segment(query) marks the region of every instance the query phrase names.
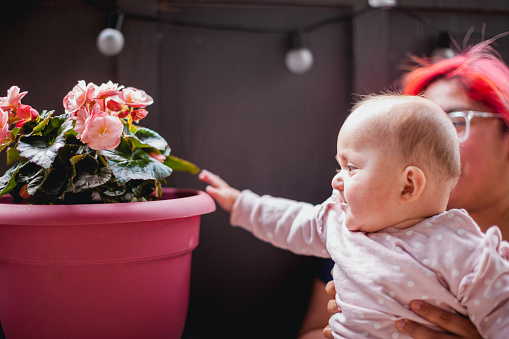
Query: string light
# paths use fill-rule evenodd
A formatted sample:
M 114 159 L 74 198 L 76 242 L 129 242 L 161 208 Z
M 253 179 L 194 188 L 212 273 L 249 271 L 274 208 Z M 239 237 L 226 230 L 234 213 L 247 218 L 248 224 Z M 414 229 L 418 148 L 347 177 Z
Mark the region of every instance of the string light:
M 120 11 L 110 12 L 108 17 L 108 21 L 107 28 L 103 29 L 98 36 L 96 43 L 98 49 L 100 53 L 106 56 L 115 56 L 121 52 L 124 46 L 125 40 L 123 35 L 121 31 L 123 23 L 124 18 L 124 14 Z
M 455 52 L 453 50 L 450 45 L 451 41 L 450 37 L 448 32 L 443 31 L 439 33 L 438 41 L 430 56 L 432 61 L 436 62 L 436 61 L 447 58 L 451 58 L 455 56 Z
M 310 50 L 306 47 L 305 42 L 305 33 L 301 32 L 294 32 L 289 34 L 289 48 L 286 54 L 285 59 L 286 66 L 292 73 L 297 74 L 301 74 L 305 73 L 310 70 L 313 64 L 313 56 Z
M 284 59 L 286 67 L 294 74 L 303 74 L 309 71 L 313 67 L 314 59 L 312 52 L 306 45 L 305 41 L 310 32 L 324 26 L 349 20 L 356 18 L 371 10 L 395 10 L 416 20 L 435 31 L 439 31 L 429 20 L 415 13 L 397 5 L 397 0 L 367 0 L 367 6 L 347 14 L 333 17 L 320 21 L 311 24 L 290 32 L 280 29 L 266 29 L 243 26 L 191 23 L 171 19 L 169 20 L 132 14 L 128 14 L 127 18 L 183 27 L 208 29 L 212 30 L 235 31 L 241 31 L 254 33 L 275 34 L 284 34 L 288 36 L 289 44 Z M 124 37 L 121 31 L 122 24 L 124 19 L 124 14 L 117 10 L 110 13 L 110 17 L 114 17 L 113 24 L 109 24 L 107 28 L 100 33 L 97 39 L 97 47 L 102 54 L 106 56 L 113 56 L 119 54 L 122 50 L 124 46 Z M 442 45 L 444 41 L 443 32 L 440 33 L 439 42 L 433 52 L 433 57 L 450 57 L 453 52 L 449 46 Z M 99 7 L 88 0 L 81 0 L 93 6 Z

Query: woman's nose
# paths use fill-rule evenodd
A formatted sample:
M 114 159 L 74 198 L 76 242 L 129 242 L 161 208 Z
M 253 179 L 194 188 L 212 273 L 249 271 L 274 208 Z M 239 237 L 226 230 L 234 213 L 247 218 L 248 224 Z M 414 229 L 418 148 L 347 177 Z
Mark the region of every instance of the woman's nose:
M 332 180 L 331 184 L 333 189 L 338 190 L 338 191 L 343 190 L 344 185 L 343 180 L 341 176 L 341 172 L 338 172 L 334 177 Z

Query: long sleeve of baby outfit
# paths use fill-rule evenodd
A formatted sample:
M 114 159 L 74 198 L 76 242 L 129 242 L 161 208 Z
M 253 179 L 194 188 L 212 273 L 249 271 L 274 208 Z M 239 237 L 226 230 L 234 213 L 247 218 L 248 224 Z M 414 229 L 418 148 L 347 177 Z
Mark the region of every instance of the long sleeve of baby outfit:
M 292 251 L 297 254 L 311 255 L 321 257 L 329 257 L 326 247 L 325 238 L 326 227 L 320 220 L 320 213 L 322 206 L 280 198 L 271 197 L 266 195 L 261 197 L 250 191 L 246 190 L 241 192 L 233 207 L 230 221 L 233 226 L 239 226 L 251 232 L 260 239 L 270 243 L 277 247 Z
M 509 244 L 503 241 L 500 230 L 496 227 L 492 227 L 487 231 L 482 243 L 482 250 L 478 258 L 478 262 L 473 271 L 463 277 L 458 288 L 458 299 L 468 310 L 469 318 L 476 326 L 483 337 L 497 339 L 509 338 L 509 263 L 507 255 Z M 501 257 L 506 260 L 500 260 Z

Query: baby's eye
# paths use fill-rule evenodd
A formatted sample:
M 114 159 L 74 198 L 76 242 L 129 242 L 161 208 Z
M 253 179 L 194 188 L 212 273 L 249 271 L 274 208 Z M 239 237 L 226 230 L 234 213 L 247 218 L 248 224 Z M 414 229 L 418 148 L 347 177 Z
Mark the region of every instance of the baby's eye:
M 350 172 L 357 169 L 354 165 L 350 164 L 348 164 L 347 167 L 348 171 Z

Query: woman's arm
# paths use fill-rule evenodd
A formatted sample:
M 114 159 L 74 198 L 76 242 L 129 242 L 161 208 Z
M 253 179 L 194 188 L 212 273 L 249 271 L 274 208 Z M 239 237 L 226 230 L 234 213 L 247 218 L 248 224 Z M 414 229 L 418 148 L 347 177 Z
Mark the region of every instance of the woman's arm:
M 329 316 L 326 306 L 329 300 L 329 296 L 325 291 L 325 283 L 320 279 L 316 278 L 313 282 L 313 285 L 309 301 L 309 305 L 298 336 L 298 339 L 323 339 L 324 337 L 322 330 L 328 324 Z

